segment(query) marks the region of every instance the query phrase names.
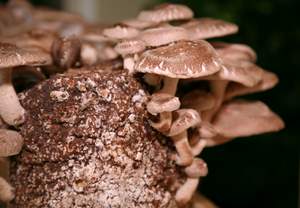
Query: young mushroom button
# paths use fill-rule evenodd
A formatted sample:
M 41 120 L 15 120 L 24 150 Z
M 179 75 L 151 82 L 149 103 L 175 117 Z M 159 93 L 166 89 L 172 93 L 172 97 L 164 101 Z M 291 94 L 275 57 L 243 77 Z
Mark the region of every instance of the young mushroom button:
M 5 122 L 10 125 L 18 125 L 24 122 L 24 115 L 25 111 L 20 104 L 17 96 L 11 81 L 12 71 L 12 67 L 23 66 L 33 66 L 50 65 L 52 60 L 49 54 L 38 48 L 20 48 L 12 44 L 4 43 L 0 43 L 0 115 Z
M 151 97 L 151 99 L 147 105 L 147 109 L 150 114 L 155 115 L 159 114 L 160 116 L 159 122 L 156 122 L 150 121 L 152 127 L 163 133 L 165 133 L 170 129 L 172 120 L 172 116 L 171 112 L 177 110 L 180 106 L 180 102 L 178 98 L 170 95 L 169 94 L 159 93 L 154 93 Z
M 191 164 L 191 163 L 193 159 L 193 153 L 189 143 L 187 131 L 189 128 L 198 126 L 200 124 L 201 120 L 199 116 L 198 112 L 192 109 L 181 109 L 174 112 L 175 116 L 175 119 L 172 124 L 168 134 L 166 135 L 170 136 L 175 144 L 176 149 L 178 153 L 178 155 L 176 159 L 177 164 L 180 165 L 185 166 Z

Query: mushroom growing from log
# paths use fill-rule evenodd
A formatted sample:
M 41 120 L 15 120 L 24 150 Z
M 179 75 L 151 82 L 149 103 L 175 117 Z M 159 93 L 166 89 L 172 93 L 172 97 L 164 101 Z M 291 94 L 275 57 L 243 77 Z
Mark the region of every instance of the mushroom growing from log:
M 173 141 L 175 145 L 178 155 L 176 159 L 176 163 L 179 165 L 184 166 L 190 165 L 193 160 L 193 153 L 189 143 L 187 130 L 192 127 L 200 126 L 199 125 L 201 121 L 199 114 L 198 113 L 198 112 L 192 109 L 179 109 L 174 112 L 175 116 L 175 119 L 172 124 L 168 134 L 167 135 L 172 138 Z
M 217 131 L 219 135 L 208 140 L 208 146 L 218 145 L 231 140 L 238 137 L 243 137 L 266 133 L 271 132 L 278 131 L 284 128 L 284 123 L 278 115 L 273 112 L 263 103 L 259 101 L 249 101 L 238 100 L 234 101 L 231 101 L 221 107 L 217 114 L 212 122 L 212 124 Z
M 19 66 L 34 66 L 47 65 L 52 62 L 50 55 L 42 50 L 38 48 L 19 48 L 13 44 L 5 43 L 0 43 L 0 115 L 7 124 L 15 126 L 20 124 L 24 122 L 24 115 L 25 111 L 20 104 L 17 96 L 11 81 L 12 74 L 12 68 Z
M 0 129 L 0 157 L 6 157 L 16 155 L 21 151 L 23 144 L 23 139 L 21 135 L 18 132 L 10 130 L 2 129 Z

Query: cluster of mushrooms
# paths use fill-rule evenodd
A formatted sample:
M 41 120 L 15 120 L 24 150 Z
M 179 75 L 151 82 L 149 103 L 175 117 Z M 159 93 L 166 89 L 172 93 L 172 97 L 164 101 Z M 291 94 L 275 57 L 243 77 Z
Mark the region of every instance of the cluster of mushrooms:
M 279 82 L 276 75 L 257 66 L 255 52 L 248 45 L 219 42 L 209 42 L 204 40 L 232 34 L 239 30 L 236 24 L 210 18 L 194 18 L 191 10 L 184 5 L 170 4 L 163 4 L 142 12 L 135 18 L 122 21 L 114 25 L 90 24 L 78 15 L 42 8 L 34 8 L 25 0 L 10 0 L 7 5 L 0 7 L 0 118 L 0 175 L 0 201 L 10 201 L 13 197 L 13 189 L 6 180 L 8 172 L 4 168 L 8 163 L 8 157 L 19 153 L 22 147 L 23 140 L 17 129 L 25 120 L 25 111 L 20 104 L 14 86 L 19 86 L 19 91 L 29 87 L 28 80 L 37 83 L 56 73 L 78 71 L 87 66 L 96 66 L 94 70 L 113 70 L 121 66 L 131 74 L 142 74 L 152 94 L 147 109 L 151 116 L 151 126 L 172 140 L 177 152 L 174 159 L 178 165 L 183 167 L 187 176 L 185 184 L 177 191 L 175 199 L 182 204 L 189 202 L 198 186 L 199 178 L 207 174 L 206 162 L 197 157 L 205 147 L 215 146 L 239 137 L 243 137 L 281 130 L 284 126 L 283 121 L 262 102 L 233 99 L 238 96 L 270 89 Z

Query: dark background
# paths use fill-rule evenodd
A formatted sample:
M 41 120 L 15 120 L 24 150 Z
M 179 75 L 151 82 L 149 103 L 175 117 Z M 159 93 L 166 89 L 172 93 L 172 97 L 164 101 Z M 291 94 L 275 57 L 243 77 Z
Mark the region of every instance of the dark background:
M 197 17 L 207 16 L 224 19 L 240 25 L 240 33 L 221 39 L 225 41 L 245 43 L 253 47 L 258 52 L 258 64 L 265 68 L 274 72 L 280 77 L 280 84 L 270 91 L 249 96 L 248 99 L 258 99 L 263 101 L 283 118 L 286 123 L 286 128 L 282 132 L 247 138 L 237 139 L 222 146 L 206 149 L 201 156 L 209 165 L 209 175 L 202 180 L 199 190 L 221 207 L 226 208 L 270 207 L 275 208 L 298 208 L 299 189 L 299 177 L 300 127 L 300 108 L 299 104 L 300 92 L 300 29 L 299 0 L 264 0 L 256 1 L 234 0 L 184 0 L 175 0 L 170 2 L 186 4 L 193 9 Z M 35 0 L 35 4 L 49 5 L 59 8 L 59 1 Z M 153 0 L 153 4 L 163 2 L 159 0 Z

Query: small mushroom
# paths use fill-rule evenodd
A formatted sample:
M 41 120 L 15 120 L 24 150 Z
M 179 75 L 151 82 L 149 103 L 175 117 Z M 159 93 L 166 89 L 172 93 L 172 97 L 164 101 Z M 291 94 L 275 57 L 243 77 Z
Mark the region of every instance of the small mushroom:
M 32 66 L 49 65 L 52 61 L 50 55 L 46 53 L 42 50 L 38 48 L 18 48 L 17 46 L 7 43 L 0 43 L 0 115 L 5 122 L 10 125 L 18 125 L 24 122 L 24 115 L 25 111 L 20 104 L 18 98 L 14 89 L 12 85 L 11 79 L 12 75 L 12 68 L 18 66 Z
M 170 21 L 179 20 L 191 19 L 194 15 L 192 10 L 186 6 L 184 5 L 177 4 L 173 4 L 165 3 L 167 4 L 162 4 L 155 7 L 153 10 L 143 11 L 138 15 L 137 19 L 139 20 L 151 22 L 155 22 L 157 23 Z
M 173 122 L 170 129 L 168 134 L 167 135 L 171 137 L 175 145 L 178 155 L 176 162 L 179 165 L 185 166 L 190 164 L 191 163 L 193 159 L 193 155 L 192 150 L 189 143 L 187 131 L 189 128 L 198 126 L 200 124 L 201 120 L 198 113 L 195 110 L 191 109 L 181 109 L 176 111 L 175 112 L 174 120 Z
M 179 41 L 166 46 L 150 50 L 145 51 L 141 56 L 135 66 L 135 71 L 139 72 L 156 74 L 164 76 L 163 81 L 164 79 L 163 88 L 158 92 L 167 93 L 171 95 L 175 95 L 177 87 L 178 80 L 181 78 L 182 79 L 192 78 L 210 75 L 218 71 L 221 67 L 221 63 L 213 48 L 206 42 L 201 40 L 196 42 L 188 41 Z
M 269 71 L 263 70 L 262 79 L 259 83 L 252 87 L 248 87 L 243 85 L 239 83 L 231 82 L 226 89 L 224 100 L 228 100 L 234 97 L 252 93 L 264 91 L 268 90 L 274 87 L 279 81 L 278 77 L 273 73 Z
M 194 19 L 186 23 L 181 25 L 181 27 L 185 28 L 189 33 L 190 38 L 191 40 L 195 40 L 213 38 L 220 37 L 236 33 L 238 32 L 238 26 L 232 23 L 231 23 L 221 20 L 209 18 L 201 18 L 199 19 Z
M 156 93 L 152 94 L 151 99 L 148 103 L 147 105 L 147 109 L 150 114 L 155 115 L 159 114 L 160 116 L 159 122 L 155 122 L 151 121 L 150 123 L 152 127 L 163 133 L 167 132 L 170 128 L 172 120 L 172 113 L 170 112 L 177 110 L 180 106 L 180 102 L 178 98 L 170 95 L 169 94 L 159 93 Z
M 147 46 L 151 47 L 155 47 L 165 45 L 176 41 L 183 40 L 188 40 L 188 35 L 187 31 L 183 28 L 171 26 L 167 26 L 169 27 L 163 27 L 151 28 L 143 31 L 139 36 L 139 38 L 145 42 Z
M 221 107 L 212 122 L 212 124 L 217 131 L 219 136 L 211 138 L 208 142 L 208 146 L 218 145 L 222 143 L 226 142 L 238 137 L 243 137 L 255 135 L 270 132 L 278 131 L 284 128 L 284 123 L 278 115 L 273 112 L 263 103 L 259 101 L 247 101 L 238 100 L 229 102 Z
M 21 151 L 23 143 L 23 139 L 21 135 L 18 132 L 10 130 L 2 129 L 0 129 L 0 157 L 6 157 L 18 154 Z
M 90 66 L 96 64 L 98 60 L 97 49 L 91 44 L 87 43 L 83 43 L 81 47 L 80 56 L 81 63 L 84 65 L 86 65 Z
M 67 69 L 75 65 L 75 63 L 79 60 L 81 47 L 81 43 L 79 39 L 72 37 L 65 37 L 61 38 L 58 38 L 54 40 L 52 46 L 52 50 L 51 50 L 54 63 L 58 65 L 58 66 L 62 68 Z
M 4 178 L 0 177 L 0 201 L 4 202 L 8 202 L 12 200 L 14 197 L 14 190 L 13 188 Z
M 184 169 L 184 170 L 188 177 L 186 181 L 177 191 L 175 197 L 176 202 L 181 206 L 185 205 L 190 201 L 194 194 L 196 190 L 199 183 L 199 178 L 207 175 L 208 172 L 207 165 L 202 159 L 198 158 L 194 158 L 192 163 Z
M 124 68 L 129 70 L 130 74 L 131 73 L 134 71 L 134 67 L 135 63 L 138 58 L 138 55 L 136 54 L 143 52 L 146 48 L 146 47 L 145 43 L 141 40 L 135 39 L 131 39 L 133 40 L 125 40 L 120 42 L 115 46 L 114 50 L 118 53 L 122 55 L 124 62 Z

